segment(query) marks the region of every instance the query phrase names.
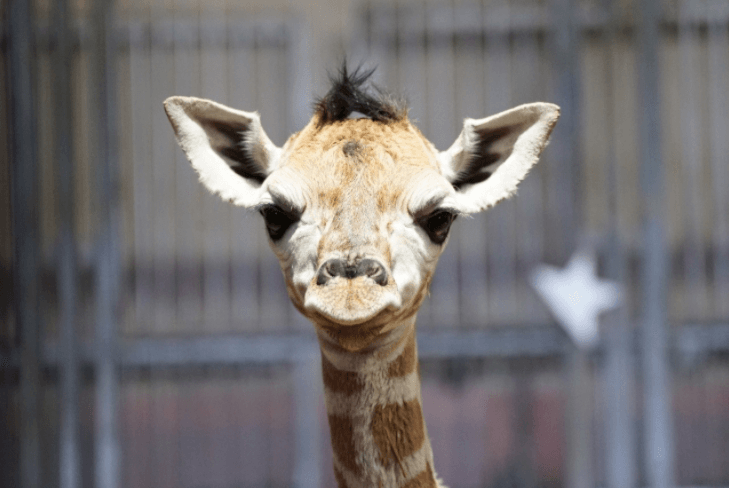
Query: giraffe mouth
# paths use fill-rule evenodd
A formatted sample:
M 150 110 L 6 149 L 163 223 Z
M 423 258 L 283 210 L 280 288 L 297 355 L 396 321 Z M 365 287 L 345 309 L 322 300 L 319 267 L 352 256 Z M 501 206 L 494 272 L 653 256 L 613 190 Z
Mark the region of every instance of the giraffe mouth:
M 402 302 L 396 285 L 393 280 L 384 286 L 376 283 L 371 278 L 363 276 L 352 279 L 344 277 L 336 277 L 322 286 L 312 282 L 305 294 L 304 308 L 309 313 L 323 318 L 340 326 L 357 326 L 373 320 L 384 314 L 397 311 L 401 308 Z

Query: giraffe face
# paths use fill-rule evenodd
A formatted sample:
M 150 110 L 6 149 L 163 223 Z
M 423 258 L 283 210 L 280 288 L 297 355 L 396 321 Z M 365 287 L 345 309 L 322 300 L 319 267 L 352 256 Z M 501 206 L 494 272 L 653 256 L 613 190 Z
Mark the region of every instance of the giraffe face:
M 359 349 L 415 313 L 427 292 L 437 261 L 445 246 L 452 221 L 459 215 L 482 211 L 513 195 L 517 186 L 537 160 L 560 113 L 556 106 L 544 103 L 524 105 L 481 120 L 466 119 L 462 133 L 448 150 L 438 152 L 407 119 L 406 110 L 389 99 L 370 95 L 362 86 L 369 74 L 348 76 L 345 68 L 329 93 L 317 103 L 317 111 L 308 125 L 279 148 L 268 139 L 256 113 L 235 110 L 212 101 L 188 97 L 171 97 L 164 104 L 179 143 L 207 188 L 232 203 L 259 211 L 263 217 L 273 251 L 278 256 L 292 302 L 304 315 L 347 349 Z M 353 119 L 347 117 L 356 110 L 369 118 Z
M 437 261 L 445 246 L 451 224 L 458 214 L 456 190 L 441 173 L 436 150 L 406 121 L 384 124 L 368 119 L 348 119 L 321 127 L 311 124 L 286 144 L 277 168 L 262 184 L 259 208 L 266 223 L 272 248 L 280 260 L 290 296 L 297 308 L 316 324 L 341 335 L 344 328 L 356 326 L 359 333 L 364 328 L 384 332 L 387 325 L 414 314 L 425 295 Z

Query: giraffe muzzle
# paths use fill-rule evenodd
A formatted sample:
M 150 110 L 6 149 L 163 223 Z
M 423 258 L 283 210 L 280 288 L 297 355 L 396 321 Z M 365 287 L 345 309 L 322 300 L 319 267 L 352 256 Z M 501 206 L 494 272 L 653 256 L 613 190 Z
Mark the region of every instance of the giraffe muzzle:
M 395 312 L 401 308 L 402 302 L 397 285 L 389 270 L 380 260 L 371 258 L 329 258 L 320 265 L 305 293 L 304 305 L 305 313 L 313 317 L 315 322 L 325 320 L 330 321 L 333 326 L 351 326 L 369 323 L 374 320 L 384 320 L 384 314 Z
M 350 280 L 361 276 L 369 277 L 376 283 L 381 286 L 386 286 L 388 283 L 388 274 L 385 267 L 379 262 L 373 259 L 362 259 L 355 263 L 349 263 L 342 259 L 331 259 L 322 264 L 317 274 L 316 284 L 320 286 L 325 285 L 332 279 L 336 277 L 342 277 Z

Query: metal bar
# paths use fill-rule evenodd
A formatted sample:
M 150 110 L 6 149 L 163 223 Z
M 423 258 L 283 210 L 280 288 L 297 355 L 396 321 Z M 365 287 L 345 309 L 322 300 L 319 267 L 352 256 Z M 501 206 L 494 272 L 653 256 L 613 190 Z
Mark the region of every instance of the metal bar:
M 97 171 L 98 204 L 101 223 L 98 238 L 98 259 L 96 271 L 97 297 L 97 320 L 95 338 L 96 359 L 95 364 L 96 388 L 95 409 L 95 486 L 99 488 L 116 488 L 120 482 L 120 451 L 118 435 L 118 380 L 116 366 L 116 344 L 119 287 L 120 280 L 119 221 L 120 217 L 119 184 L 117 172 L 117 160 L 115 66 L 116 45 L 113 40 L 114 0 L 97 0 L 94 4 L 93 14 L 94 26 L 93 72 L 97 113 L 99 117 Z
M 568 488 L 589 488 L 595 486 L 593 468 L 593 437 L 592 416 L 594 391 L 589 353 L 586 350 L 573 346 L 567 360 L 568 383 L 566 417 L 566 434 L 567 453 L 565 462 L 567 469 L 565 484 Z
M 561 107 L 561 118 L 554 131 L 550 148 L 554 164 L 548 178 L 551 191 L 547 194 L 547 204 L 552 222 L 547 227 L 546 239 L 549 244 L 545 248 L 558 251 L 558 255 L 547 256 L 557 262 L 564 262 L 575 249 L 579 218 L 575 204 L 579 179 L 580 153 L 579 120 L 580 80 L 578 63 L 579 53 L 577 46 L 578 29 L 576 15 L 577 5 L 575 0 L 554 0 L 552 10 L 553 18 L 557 20 L 551 33 L 552 62 L 555 74 L 555 103 Z
M 603 332 L 605 359 L 603 371 L 605 383 L 604 400 L 605 406 L 605 455 L 606 483 L 608 488 L 634 488 L 637 482 L 636 450 L 632 416 L 635 388 L 634 328 L 631 323 L 627 305 L 624 301 L 618 309 L 605 316 L 600 323 Z M 606 258 L 605 277 L 623 286 L 627 281 L 627 269 L 626 246 L 621 237 L 618 210 L 620 171 L 614 149 L 617 143 L 616 131 L 612 129 L 618 124 L 613 101 L 615 96 L 613 70 L 616 64 L 614 52 L 617 33 L 617 2 L 613 0 L 603 0 L 604 10 L 609 13 L 605 35 L 603 42 L 606 47 L 607 80 L 608 100 L 605 106 L 607 110 L 605 128 L 609 142 L 607 159 L 609 163 L 607 183 L 610 212 L 610 222 L 605 240 Z
M 286 333 L 288 334 L 218 335 L 211 337 L 171 338 L 151 338 L 128 340 L 118 344 L 118 364 L 125 369 L 194 366 L 242 366 L 248 364 L 286 364 L 305 358 L 305 351 L 315 344 L 314 335 L 306 333 Z M 459 330 L 434 332 L 425 330 L 418 332 L 419 356 L 424 359 L 440 359 L 457 357 L 474 358 L 501 358 L 558 357 L 565 354 L 570 344 L 569 340 L 559 328 L 546 325 L 525 328 L 505 327 L 486 330 Z M 724 354 L 729 351 L 729 323 L 678 325 L 670 348 L 683 360 L 697 355 Z M 57 347 L 49 343 L 42 351 L 43 367 L 52 368 L 58 366 L 60 353 Z M 95 363 L 99 353 L 93 344 L 79 344 L 79 357 L 83 364 Z M 0 354 L 0 363 L 16 369 L 20 366 L 20 353 L 11 350 L 10 354 Z M 636 347 L 630 347 L 630 354 L 636 354 Z M 631 330 L 630 344 L 636 343 Z M 606 347 L 597 349 L 596 354 L 606 351 Z
M 10 140 L 11 146 L 12 176 L 13 260 L 13 306 L 20 338 L 20 392 L 21 400 L 20 453 L 20 482 L 22 488 L 38 488 L 41 483 L 41 467 L 39 433 L 40 407 L 40 346 L 41 342 L 38 285 L 39 248 L 37 222 L 38 210 L 38 195 L 36 149 L 36 121 L 34 113 L 34 92 L 33 22 L 30 2 L 23 0 L 9 0 L 7 7 L 7 31 L 10 80 L 9 87 L 11 130 Z
M 311 36 L 311 26 L 307 19 L 303 16 L 291 24 L 290 28 L 286 30 L 287 38 L 287 63 L 290 69 L 289 80 L 289 98 L 291 102 L 289 122 L 285 132 L 293 133 L 306 125 L 310 117 L 310 101 L 314 92 L 312 85 L 310 40 Z
M 219 365 L 254 364 L 267 364 L 300 360 L 300 350 L 308 350 L 311 345 L 315 345 L 315 340 L 312 334 L 288 334 L 284 336 L 262 335 L 252 337 L 223 335 L 212 337 L 185 339 L 178 338 L 142 339 L 120 346 L 120 360 L 124 368 L 140 366 L 144 364 L 155 367 L 181 366 L 187 364 L 212 364 Z
M 71 24 L 72 19 L 67 0 L 55 1 L 54 15 L 56 30 L 55 51 L 52 56 L 54 84 L 55 155 L 60 239 L 59 239 L 57 284 L 59 293 L 60 369 L 60 418 L 59 449 L 60 469 L 59 488 L 74 488 L 81 486 L 81 468 L 79 439 L 80 433 L 79 408 L 80 375 L 76 338 L 77 265 L 74 230 L 74 179 L 72 119 L 73 113 L 71 108 L 72 98 L 73 34 Z
M 579 117 L 580 113 L 580 84 L 578 38 L 577 2 L 573 0 L 555 0 L 552 4 L 552 13 L 555 20 L 551 34 L 552 60 L 556 76 L 555 101 L 561 108 L 561 119 L 554 132 L 551 150 L 553 158 L 548 178 L 550 190 L 547 194 L 547 203 L 551 222 L 546 229 L 547 246 L 554 254 L 548 257 L 559 262 L 565 261 L 575 248 L 581 221 L 576 205 L 581 161 Z M 592 467 L 592 446 L 593 434 L 591 413 L 594 388 L 588 354 L 575 346 L 571 351 L 567 365 L 568 385 L 566 419 L 567 452 L 566 469 L 566 485 L 570 488 L 594 487 L 594 475 Z
M 642 360 L 644 384 L 644 414 L 646 475 L 648 486 L 655 488 L 669 488 L 674 486 L 674 446 L 670 402 L 670 376 L 668 354 L 669 339 L 667 313 L 669 264 L 664 219 L 665 199 L 664 167 L 661 152 L 661 121 L 660 96 L 659 37 L 660 4 L 652 0 L 641 0 L 639 4 L 638 59 L 638 85 L 640 122 L 641 188 L 643 193 L 644 215 L 643 232 L 645 243 L 644 266 L 642 276 L 643 299 L 642 324 Z
M 702 162 L 705 142 L 701 138 L 707 129 L 703 125 L 704 118 L 702 113 L 701 100 L 703 89 L 701 77 L 700 54 L 706 41 L 702 40 L 697 26 L 686 23 L 678 29 L 679 73 L 680 132 L 682 153 L 681 162 L 681 177 L 684 193 L 682 204 L 685 213 L 684 224 L 686 231 L 683 244 L 683 256 L 684 288 L 683 299 L 687 316 L 701 318 L 710 314 L 707 286 L 706 265 L 706 253 L 703 234 L 703 216 L 706 210 L 703 205 L 704 197 L 704 186 L 702 180 Z M 686 2 L 681 2 L 678 16 L 683 19 L 687 14 Z
M 319 413 L 319 401 L 323 398 L 319 349 L 317 344 L 312 344 L 298 354 L 302 357 L 294 363 L 294 392 L 296 413 L 295 424 L 295 451 L 294 488 L 319 488 L 322 484 L 322 455 L 321 436 L 322 428 Z
M 177 338 L 139 339 L 120 346 L 120 361 L 123 367 L 171 367 L 189 364 L 214 364 L 218 365 L 287 363 L 304 360 L 316 341 L 312 334 L 290 334 L 282 335 L 264 334 L 255 336 L 225 335 L 212 337 L 185 339 Z M 570 342 L 559 328 L 546 326 L 535 326 L 525 330 L 512 328 L 495 331 L 442 331 L 438 332 L 422 331 L 418 333 L 419 356 L 424 359 L 436 359 L 454 357 L 542 357 L 557 356 L 564 353 Z
M 729 165 L 727 165 L 726 156 L 729 152 L 729 140 L 726 136 L 729 125 L 729 59 L 727 55 L 729 48 L 729 21 L 721 23 L 710 24 L 707 30 L 709 93 L 709 129 L 710 133 L 709 154 L 713 186 L 714 221 L 713 219 L 714 264 L 713 269 L 714 313 L 718 316 L 729 316 L 729 282 L 729 215 L 726 211 L 729 207 Z M 711 17 L 721 18 L 722 14 L 729 14 L 729 1 L 715 0 L 708 4 L 707 13 Z

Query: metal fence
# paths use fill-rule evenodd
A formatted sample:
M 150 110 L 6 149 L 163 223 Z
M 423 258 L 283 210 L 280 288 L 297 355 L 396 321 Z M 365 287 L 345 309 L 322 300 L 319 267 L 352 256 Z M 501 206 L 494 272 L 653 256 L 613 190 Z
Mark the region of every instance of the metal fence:
M 721 0 L 619 1 L 536 0 L 389 2 L 352 2 L 353 24 L 345 43 L 351 58 L 379 65 L 377 82 L 408 97 L 413 120 L 441 150 L 457 136 L 463 117 L 482 117 L 524 102 L 547 99 L 562 106 L 562 118 L 542 161 L 521 187 L 518 198 L 457 226 L 419 318 L 425 412 L 439 473 L 451 487 L 729 486 L 729 3 Z M 0 124 L 0 333 L 1 387 L 0 480 L 1 486 L 118 487 L 334 486 L 318 368 L 318 351 L 310 326 L 293 310 L 258 218 L 206 194 L 175 142 L 160 102 L 172 94 L 203 96 L 246 110 L 259 110 L 267 132 L 278 145 L 309 118 L 311 60 L 306 40 L 318 35 L 312 17 L 290 9 L 243 15 L 187 2 L 154 2 L 135 10 L 101 0 L 79 5 L 8 0 L 3 3 Z M 541 261 L 561 266 L 578 247 L 596 250 L 601 274 L 624 284 L 628 302 L 603 320 L 600 347 L 586 357 L 571 345 L 527 284 L 527 273 Z

